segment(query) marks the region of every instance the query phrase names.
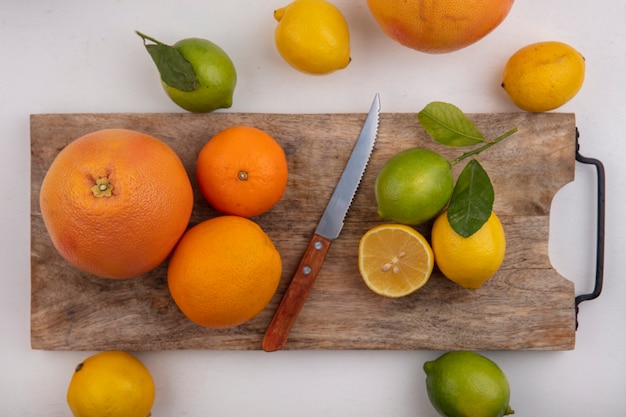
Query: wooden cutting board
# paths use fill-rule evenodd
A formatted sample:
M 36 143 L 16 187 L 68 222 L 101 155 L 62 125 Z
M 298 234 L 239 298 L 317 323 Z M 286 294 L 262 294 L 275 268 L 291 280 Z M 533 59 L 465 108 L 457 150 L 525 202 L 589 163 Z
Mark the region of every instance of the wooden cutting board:
M 32 237 L 31 312 L 31 341 L 33 349 L 70 350 L 260 349 L 262 337 L 337 182 L 365 118 L 365 114 L 269 114 L 220 113 L 204 114 L 43 114 L 31 116 L 32 173 L 31 206 Z M 282 200 L 270 211 L 255 219 L 273 239 L 283 259 L 283 277 L 274 299 L 260 315 L 239 327 L 223 330 L 204 329 L 186 319 L 171 300 L 166 284 L 166 264 L 141 277 L 122 281 L 103 279 L 80 272 L 63 260 L 52 245 L 44 226 L 38 204 L 40 184 L 55 155 L 71 141 L 88 132 L 104 128 L 129 128 L 149 133 L 167 142 L 181 157 L 195 186 L 195 157 L 209 138 L 222 129 L 239 123 L 264 129 L 281 143 L 287 155 L 290 170 L 287 190 Z M 474 114 L 469 116 L 487 137 L 494 138 L 516 126 L 520 131 L 477 157 L 492 179 L 496 196 L 494 208 L 504 225 L 508 245 L 505 260 L 499 272 L 479 290 L 467 290 L 449 281 L 437 271 L 420 291 L 400 299 L 389 299 L 375 295 L 362 283 L 357 266 L 357 246 L 363 232 L 382 221 L 377 217 L 373 186 L 377 172 L 388 158 L 407 147 L 422 146 L 437 150 L 452 160 L 464 151 L 445 147 L 430 139 L 417 122 L 415 113 L 382 113 L 376 148 L 339 238 L 334 243 L 312 291 L 290 335 L 285 349 L 300 349 L 569 350 L 575 346 L 574 284 L 558 274 L 552 267 L 548 255 L 550 204 L 556 192 L 575 177 L 575 115 L 555 113 Z M 197 192 L 191 225 L 217 215 Z M 429 224 L 417 228 L 428 237 Z

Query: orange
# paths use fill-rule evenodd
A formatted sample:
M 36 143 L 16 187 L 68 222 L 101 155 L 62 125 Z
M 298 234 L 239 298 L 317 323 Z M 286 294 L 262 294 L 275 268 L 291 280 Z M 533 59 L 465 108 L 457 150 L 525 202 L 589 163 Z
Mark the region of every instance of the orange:
M 40 189 L 40 206 L 43 219 L 53 244 L 64 258 L 79 269 L 98 276 L 110 278 L 128 278 L 140 275 L 154 269 L 166 259 L 187 227 L 193 207 L 193 190 L 185 168 L 176 153 L 166 144 L 157 138 L 135 131 L 120 129 L 108 129 L 92 132 L 71 142 L 55 158 L 45 176 Z
M 282 270 L 281 258 L 271 239 L 258 224 L 246 218 L 238 216 L 219 216 L 202 222 L 187 231 L 174 251 L 169 262 L 167 279 L 170 292 L 175 302 L 183 313 L 192 321 L 202 326 L 213 328 L 225 328 L 239 325 L 251 319 L 261 312 L 271 300 L 278 286 Z
M 432 250 L 425 237 L 408 225 L 396 224 L 382 224 L 372 228 L 365 233 L 360 240 L 358 252 L 358 264 L 360 273 L 367 286 L 377 294 L 394 298 L 405 296 L 414 292 L 424 286 L 431 276 L 434 265 L 434 258 Z
M 470 45 L 481 39 L 488 34 L 502 22 L 508 14 L 515 0 L 367 0 L 368 6 L 378 24 L 386 35 L 403 45 L 416 50 L 429 53 L 445 53 L 454 51 Z
M 288 167 L 285 154 L 279 143 L 263 130 L 247 126 L 234 126 L 219 132 L 208 141 L 200 151 L 197 162 L 197 177 L 200 190 L 206 200 L 217 210 L 225 214 L 252 217 L 259 215 L 267 211 L 281 199 L 287 185 Z

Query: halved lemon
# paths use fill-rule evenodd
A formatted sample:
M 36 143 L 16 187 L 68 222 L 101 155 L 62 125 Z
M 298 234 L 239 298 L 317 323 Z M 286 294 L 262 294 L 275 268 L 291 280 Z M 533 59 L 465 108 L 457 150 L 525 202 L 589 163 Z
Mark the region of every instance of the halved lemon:
M 434 258 L 432 249 L 427 240 L 417 231 L 408 225 L 396 224 L 381 224 L 370 229 L 361 237 L 359 245 L 358 258 L 359 271 L 366 285 L 375 293 L 387 297 L 398 298 L 412 293 L 424 286 L 431 276 L 434 265 Z

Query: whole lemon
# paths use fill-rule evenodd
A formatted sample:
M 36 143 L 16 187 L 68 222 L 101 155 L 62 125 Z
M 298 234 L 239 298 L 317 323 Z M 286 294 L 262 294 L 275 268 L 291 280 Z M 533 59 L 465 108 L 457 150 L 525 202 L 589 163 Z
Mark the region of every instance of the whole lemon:
M 286 6 L 274 11 L 274 17 L 278 22 L 275 31 L 275 43 L 278 51 L 285 61 L 295 68 L 303 72 L 317 75 L 326 74 L 345 68 L 350 63 L 350 38 L 348 24 L 340 10 L 331 3 L 325 0 L 296 0 Z
M 515 0 L 367 0 L 368 6 L 377 23 L 387 36 L 403 45 L 416 50 L 429 53 L 446 53 L 458 50 L 474 43 L 483 38 L 493 30 L 505 19 Z
M 523 110 L 534 112 L 542 112 L 555 109 L 563 105 L 572 99 L 582 87 L 585 75 L 585 60 L 582 54 L 569 45 L 561 42 L 550 41 L 530 44 L 520 49 L 511 56 L 505 66 L 502 77 L 502 86 L 514 104 Z
M 450 200 L 454 187 L 454 181 L 450 163 L 441 155 L 433 151 L 423 148 L 411 148 L 398 153 L 385 162 L 378 174 L 375 183 L 375 196 L 377 203 L 379 216 L 383 219 L 388 219 L 400 223 L 412 225 L 421 224 L 435 217 L 446 205 Z
M 492 212 L 486 223 L 476 232 L 467 238 L 460 235 L 453 229 L 448 220 L 447 211 L 443 211 L 437 218 L 433 224 L 431 235 L 431 242 L 436 264 L 443 275 L 452 281 L 466 288 L 475 289 L 480 287 L 497 272 L 503 262 L 506 250 L 506 241 L 503 227 L 497 215 Z
M 510 398 L 510 386 L 506 376 L 496 363 L 478 353 L 470 351 L 452 351 L 441 355 L 438 359 L 424 363 L 423 368 L 427 376 L 426 383 L 428 396 L 435 409 L 444 417 L 500 417 L 514 413 L 509 404 Z
M 149 417 L 155 396 L 155 387 L 150 373 L 143 363 L 130 353 L 122 351 L 105 351 L 89 357 L 79 364 L 76 368 L 71 379 L 67 393 L 67 402 L 72 412 L 75 417 Z

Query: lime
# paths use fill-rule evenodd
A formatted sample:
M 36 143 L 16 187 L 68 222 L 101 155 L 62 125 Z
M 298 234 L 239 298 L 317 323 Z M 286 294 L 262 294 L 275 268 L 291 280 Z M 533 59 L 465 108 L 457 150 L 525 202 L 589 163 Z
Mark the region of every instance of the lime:
M 510 396 L 510 387 L 506 376 L 496 363 L 478 353 L 470 351 L 452 351 L 444 354 L 435 360 L 424 363 L 423 368 L 427 376 L 426 385 L 429 399 L 436 410 L 444 417 L 500 417 L 514 413 L 509 404 Z
M 582 86 L 585 74 L 585 60 L 581 53 L 569 45 L 562 42 L 551 41 L 534 43 L 521 48 L 510 57 L 504 68 L 502 86 L 514 104 L 524 110 L 534 112 L 542 112 L 555 109 L 565 104 L 575 96 Z
M 143 38 L 145 46 L 153 59 L 161 76 L 162 86 L 169 97 L 180 107 L 191 112 L 200 113 L 210 112 L 222 108 L 228 108 L 232 106 L 233 96 L 237 81 L 236 69 L 228 54 L 216 44 L 208 40 L 199 38 L 188 38 L 181 40 L 170 46 L 138 32 L 139 36 Z M 146 45 L 146 41 L 153 42 Z
M 166 92 L 173 101 L 182 108 L 191 112 L 209 112 L 221 108 L 230 108 L 232 104 L 232 99 L 237 79 L 234 64 L 224 50 L 209 40 L 196 38 L 190 38 L 179 41 L 173 45 L 191 64 L 195 71 L 199 84 L 196 90 L 190 92 L 182 91 L 163 82 L 163 86 Z
M 378 207 L 378 213 L 381 218 L 405 224 L 414 225 L 423 223 L 433 218 L 444 208 L 450 199 L 454 188 L 454 181 L 449 161 L 436 152 L 422 148 L 412 148 L 400 152 L 389 159 L 383 166 L 378 174 L 375 184 L 375 195 Z
M 442 274 L 452 281 L 466 288 L 475 289 L 479 288 L 498 271 L 504 259 L 506 248 L 506 241 L 503 227 L 497 215 L 493 211 L 488 219 L 479 230 L 467 238 L 460 235 L 452 228 L 449 222 L 447 212 L 444 212 L 438 216 L 433 225 L 431 233 L 431 241 L 436 263 Z
M 346 20 L 340 10 L 328 0 L 295 0 L 289 4 L 274 11 L 274 18 L 278 22 L 274 35 L 276 48 L 285 61 L 293 67 L 303 72 L 316 75 L 327 74 L 344 68 L 350 63 L 350 43 L 349 28 Z

